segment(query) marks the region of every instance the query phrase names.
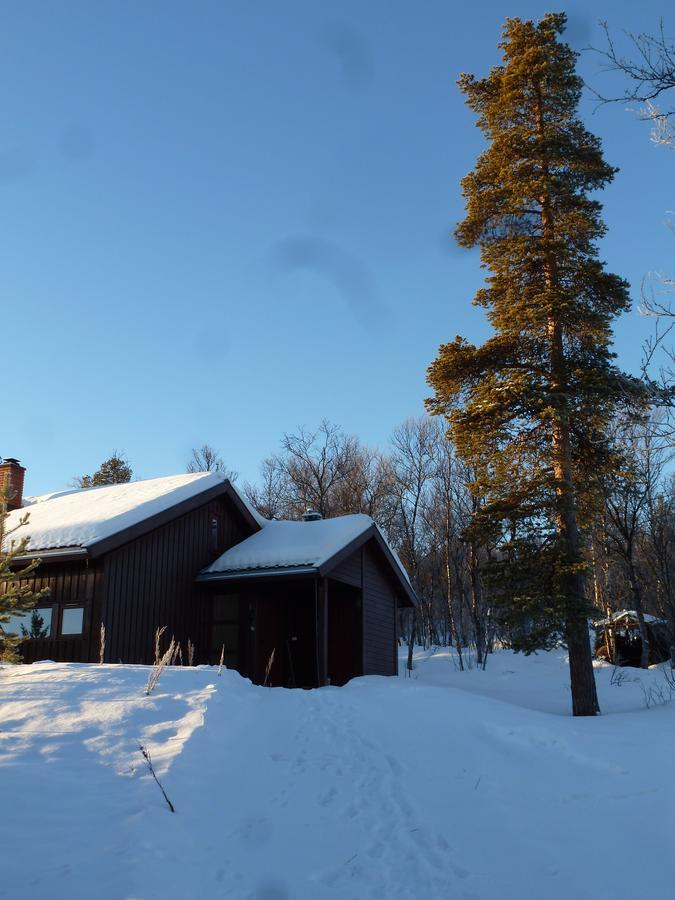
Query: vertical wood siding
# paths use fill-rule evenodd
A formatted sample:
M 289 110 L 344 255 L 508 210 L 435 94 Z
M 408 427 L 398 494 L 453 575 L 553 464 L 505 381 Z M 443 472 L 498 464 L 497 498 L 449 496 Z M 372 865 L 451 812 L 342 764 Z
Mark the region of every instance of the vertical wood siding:
M 330 571 L 330 578 L 338 580 L 351 585 L 361 587 L 362 572 L 361 561 L 361 552 L 360 548 Z
M 363 566 L 364 576 L 363 621 L 364 634 L 363 639 L 364 674 L 396 675 L 398 670 L 397 659 L 396 594 L 391 580 L 386 573 L 386 564 L 376 547 L 370 542 L 364 548 Z
M 206 661 L 209 653 L 208 627 L 210 620 L 210 595 L 194 582 L 200 570 L 227 549 L 247 536 L 250 531 L 228 499 L 216 500 L 170 522 L 106 555 L 102 615 L 107 635 L 106 660 L 111 662 L 150 663 L 154 654 L 154 635 L 158 627 L 167 626 L 164 641 L 165 646 L 172 635 L 181 642 L 184 656 L 188 638 L 196 646 L 196 662 Z M 219 546 L 214 550 L 211 540 L 211 521 L 214 514 L 219 515 L 221 524 Z
M 95 560 L 41 564 L 35 574 L 23 582 L 34 590 L 50 587 L 50 597 L 40 604 L 46 606 L 75 604 L 84 606 L 83 634 L 79 636 L 30 640 L 20 646 L 25 663 L 47 658 L 59 661 L 93 662 L 99 659 L 100 624 L 106 624 L 106 662 L 145 663 L 153 662 L 155 629 L 167 625 L 166 642 L 173 635 L 182 643 L 184 655 L 188 638 L 196 645 L 196 662 L 207 661 L 210 606 L 208 594 L 197 586 L 195 579 L 200 570 L 228 548 L 249 535 L 250 529 L 228 498 L 223 497 L 212 501 Z M 213 548 L 210 521 L 215 513 L 220 519 L 219 546 Z

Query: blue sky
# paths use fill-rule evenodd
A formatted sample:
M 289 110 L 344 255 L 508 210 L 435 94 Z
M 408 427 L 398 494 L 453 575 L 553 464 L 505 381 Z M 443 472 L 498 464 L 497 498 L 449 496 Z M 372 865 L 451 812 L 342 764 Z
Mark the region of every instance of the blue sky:
M 422 411 L 426 369 L 441 342 L 460 333 L 477 342 L 487 335 L 483 314 L 469 303 L 482 279 L 477 254 L 454 248 L 450 233 L 463 212 L 459 183 L 481 149 L 481 138 L 454 82 L 461 70 L 482 74 L 498 61 L 497 40 L 505 16 L 539 17 L 551 4 L 534 2 L 462 4 L 441 0 L 326 3 L 315 0 L 76 3 L 2 2 L 0 45 L 0 281 L 5 344 L 5 418 L 0 454 L 19 457 L 28 468 L 26 490 L 32 494 L 64 487 L 78 473 L 93 471 L 114 447 L 127 453 L 137 478 L 183 471 L 192 447 L 209 441 L 247 481 L 286 431 L 327 417 L 371 445 L 383 444 L 397 423 Z M 585 100 L 582 112 L 590 128 L 602 137 L 606 158 L 622 171 L 603 197 L 609 233 L 601 249 L 609 268 L 630 280 L 635 298 L 648 271 L 673 271 L 673 238 L 665 224 L 673 204 L 673 154 L 650 144 L 647 127 L 620 106 L 596 108 Z M 664 4 L 619 2 L 568 3 L 569 41 L 577 48 L 602 41 L 599 18 L 620 29 L 656 31 Z M 649 326 L 635 311 L 618 323 L 616 347 L 625 368 L 636 368 Z M 600 60 L 585 53 L 579 67 L 587 81 L 618 91 L 622 82 L 599 74 Z

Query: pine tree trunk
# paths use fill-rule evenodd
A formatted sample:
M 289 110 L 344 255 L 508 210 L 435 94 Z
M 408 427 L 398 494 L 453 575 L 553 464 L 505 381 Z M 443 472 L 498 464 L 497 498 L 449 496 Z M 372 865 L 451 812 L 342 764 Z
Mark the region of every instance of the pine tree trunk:
M 584 617 L 568 621 L 567 628 L 567 642 L 568 646 L 573 713 L 574 716 L 592 716 L 600 713 L 596 689 L 587 621 Z
M 549 334 L 551 341 L 551 383 L 553 399 L 555 404 L 552 420 L 552 443 L 556 506 L 559 539 L 565 565 L 573 570 L 563 577 L 566 613 L 566 630 L 569 658 L 573 712 L 575 716 L 594 715 L 600 712 L 594 676 L 585 601 L 584 578 L 579 568 L 582 562 L 581 541 L 578 525 L 572 471 L 569 420 L 565 392 L 565 376 L 561 326 L 551 318 L 549 325 Z
M 548 320 L 547 329 L 550 357 L 550 391 L 552 410 L 552 462 L 555 485 L 555 502 L 559 541 L 565 565 L 573 569 L 563 577 L 567 643 L 568 647 L 573 711 L 574 716 L 596 715 L 599 711 L 584 598 L 584 579 L 578 567 L 581 563 L 581 541 L 578 526 L 572 466 L 566 371 L 562 324 L 559 315 L 552 306 Z M 553 248 L 555 236 L 555 223 L 549 195 L 545 189 L 540 198 L 542 231 L 544 242 L 544 280 L 549 296 L 553 295 L 557 282 L 557 268 Z M 537 125 L 542 149 L 546 144 L 541 86 L 538 81 L 535 86 L 537 106 Z M 541 163 L 544 184 L 550 179 L 548 162 L 543 149 Z
M 595 682 L 585 601 L 584 578 L 579 568 L 582 562 L 580 533 L 578 528 L 571 460 L 569 425 L 564 394 L 557 396 L 558 405 L 553 414 L 553 467 L 556 484 L 555 491 L 559 538 L 565 564 L 573 570 L 563 577 L 566 613 L 566 633 L 569 657 L 573 715 L 579 716 L 595 715 L 600 712 Z M 561 329 L 554 324 L 552 328 L 552 381 L 556 385 L 562 349 Z

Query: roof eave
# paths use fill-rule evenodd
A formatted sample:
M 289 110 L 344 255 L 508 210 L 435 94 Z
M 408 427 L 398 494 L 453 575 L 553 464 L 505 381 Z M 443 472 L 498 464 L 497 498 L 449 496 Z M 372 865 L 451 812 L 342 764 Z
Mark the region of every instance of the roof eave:
M 59 562 L 83 559 L 89 559 L 89 554 L 86 548 L 82 547 L 65 547 L 63 548 L 54 548 L 37 550 L 14 557 L 12 563 L 17 563 L 22 565 L 29 564 L 35 560 L 42 562 Z
M 314 566 L 289 566 L 287 567 L 275 567 L 264 569 L 245 569 L 220 572 L 202 572 L 196 578 L 197 583 L 215 583 L 228 581 L 249 580 L 261 578 L 317 575 L 319 570 Z

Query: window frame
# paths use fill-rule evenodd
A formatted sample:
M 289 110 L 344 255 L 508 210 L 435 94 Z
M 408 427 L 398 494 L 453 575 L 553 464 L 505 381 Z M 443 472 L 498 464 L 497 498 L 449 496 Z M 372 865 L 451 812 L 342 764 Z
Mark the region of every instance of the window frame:
M 22 643 L 28 641 L 47 641 L 55 639 L 55 626 L 59 624 L 59 604 L 56 602 L 51 603 L 47 602 L 43 602 L 26 611 L 25 615 L 21 617 L 23 624 L 30 622 L 33 610 L 47 609 L 51 609 L 50 630 L 49 635 L 41 638 L 37 638 L 29 636 L 24 636 L 19 632 L 16 636 Z M 13 634 L 13 632 L 7 632 L 5 633 Z
M 73 640 L 83 639 L 87 632 L 89 623 L 89 605 L 86 601 L 70 603 L 62 603 L 55 601 L 51 603 L 43 602 L 28 610 L 23 618 L 25 623 L 29 622 L 33 609 L 51 609 L 50 635 L 40 638 L 24 636 L 19 632 L 17 636 L 22 643 L 26 642 L 64 640 L 68 641 Z M 80 632 L 63 634 L 63 617 L 65 610 L 82 609 L 82 627 Z
M 58 604 L 59 609 L 58 616 L 58 639 L 67 640 L 78 639 L 82 639 L 86 631 L 87 625 L 87 615 L 86 617 L 87 605 L 84 603 L 66 603 L 62 604 Z M 63 626 L 63 617 L 65 610 L 82 609 L 82 626 L 80 631 L 76 633 L 72 633 L 64 634 L 62 630 Z

